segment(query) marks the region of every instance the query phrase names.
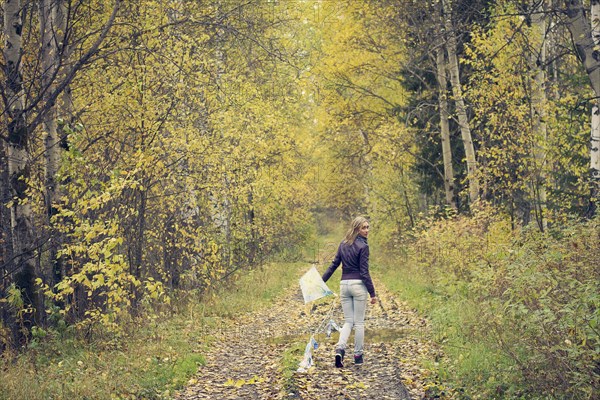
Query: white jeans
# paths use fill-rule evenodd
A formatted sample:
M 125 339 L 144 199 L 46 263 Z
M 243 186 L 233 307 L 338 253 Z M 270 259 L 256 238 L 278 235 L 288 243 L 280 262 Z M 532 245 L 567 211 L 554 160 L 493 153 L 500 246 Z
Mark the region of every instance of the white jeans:
M 342 280 L 340 284 L 340 294 L 342 307 L 345 321 L 340 333 L 339 340 L 336 346 L 337 349 L 345 350 L 347 342 L 353 327 L 354 329 L 354 355 L 360 355 L 363 353 L 364 331 L 364 320 L 367 300 L 369 296 L 367 289 L 362 280 L 356 279 L 351 280 Z

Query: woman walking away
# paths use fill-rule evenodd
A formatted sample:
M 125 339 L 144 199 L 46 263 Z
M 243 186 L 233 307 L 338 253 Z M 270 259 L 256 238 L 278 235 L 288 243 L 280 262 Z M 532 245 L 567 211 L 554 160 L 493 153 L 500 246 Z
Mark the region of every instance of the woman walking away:
M 344 239 L 339 246 L 334 260 L 322 277 L 323 281 L 328 280 L 341 263 L 342 267 L 342 275 L 340 285 L 340 295 L 345 321 L 336 346 L 335 365 L 339 368 L 343 367 L 346 344 L 353 327 L 354 329 L 354 363 L 358 365 L 363 364 L 364 321 L 367 299 L 370 294 L 371 304 L 375 304 L 377 300 L 373 283 L 369 273 L 369 249 L 367 241 L 369 230 L 369 223 L 367 219 L 359 216 L 354 219 Z

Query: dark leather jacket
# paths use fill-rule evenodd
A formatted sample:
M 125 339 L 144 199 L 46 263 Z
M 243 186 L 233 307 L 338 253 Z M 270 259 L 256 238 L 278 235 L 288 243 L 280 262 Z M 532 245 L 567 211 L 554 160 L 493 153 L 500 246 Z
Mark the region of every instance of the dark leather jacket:
M 327 281 L 338 267 L 342 263 L 342 276 L 341 280 L 358 279 L 363 281 L 371 297 L 376 297 L 373 283 L 369 273 L 369 249 L 367 239 L 359 235 L 352 244 L 345 244 L 343 241 L 339 246 L 335 258 L 327 270 L 322 277 L 323 281 Z

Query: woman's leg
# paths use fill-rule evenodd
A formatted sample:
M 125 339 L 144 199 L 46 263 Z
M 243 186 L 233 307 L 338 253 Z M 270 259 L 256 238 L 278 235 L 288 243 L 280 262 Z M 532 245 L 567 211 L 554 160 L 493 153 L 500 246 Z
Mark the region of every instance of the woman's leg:
M 365 329 L 364 321 L 368 296 L 368 292 L 363 282 L 353 284 L 349 288 L 349 290 L 353 300 L 352 309 L 353 315 L 352 319 L 354 324 L 355 340 L 354 355 L 358 356 L 363 353 L 364 335 L 364 327 Z
M 341 330 L 338 342 L 335 349 L 341 350 L 345 350 L 347 342 L 354 324 L 354 301 L 352 296 L 350 292 L 350 285 L 345 281 L 341 281 L 340 286 L 340 298 L 344 315 L 344 324 Z

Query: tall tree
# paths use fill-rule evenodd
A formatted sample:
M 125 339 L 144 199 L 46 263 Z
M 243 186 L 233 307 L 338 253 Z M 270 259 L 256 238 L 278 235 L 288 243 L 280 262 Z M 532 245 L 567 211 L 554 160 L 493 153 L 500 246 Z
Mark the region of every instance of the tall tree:
M 469 183 L 469 198 L 473 206 L 479 198 L 479 184 L 476 171 L 477 165 L 475 149 L 472 137 L 469 119 L 461 85 L 459 63 L 458 61 L 456 31 L 454 27 L 452 0 L 442 0 L 443 14 L 444 25 L 439 27 L 444 30 L 445 45 L 448 58 L 448 66 L 453 95 L 453 99 L 456 104 L 456 111 L 462 139 L 465 151 L 465 155 L 467 167 L 467 176 Z
M 534 141 L 533 147 L 534 169 L 531 185 L 534 198 L 536 220 L 540 229 L 544 231 L 547 226 L 547 218 L 546 211 L 547 207 L 546 182 L 546 159 L 547 133 L 546 111 L 547 107 L 546 84 L 546 39 L 548 30 L 546 20 L 545 0 L 532 0 L 530 7 L 533 38 L 530 59 L 530 67 L 534 74 L 532 85 L 531 104 L 532 126 Z
M 57 180 L 57 175 L 59 170 L 62 146 L 64 131 L 59 125 L 58 116 L 58 108 L 54 101 L 49 102 L 49 96 L 59 80 L 58 71 L 63 69 L 65 55 L 64 51 L 67 47 L 69 38 L 67 36 L 65 0 L 38 0 L 38 13 L 41 49 L 41 60 L 40 87 L 44 89 L 44 103 L 50 103 L 42 119 L 45 163 L 45 191 L 44 195 L 47 223 L 49 230 L 48 260 L 50 261 L 54 284 L 58 284 L 63 276 L 61 265 L 57 255 L 61 240 L 61 235 L 52 228 L 52 217 L 56 211 L 56 205 L 60 197 L 60 184 Z
M 34 4 L 7 0 L 4 4 L 4 34 L 6 41 L 3 50 L 5 60 L 3 94 L 5 120 L 7 124 L 6 134 L 2 136 L 5 141 L 7 150 L 10 194 L 12 255 L 8 272 L 12 274 L 12 282 L 23 295 L 23 310 L 18 310 L 21 315 L 24 338 L 37 315 L 41 315 L 42 307 L 38 300 L 34 281 L 41 271 L 36 271 L 36 258 L 43 246 L 43 241 L 36 237 L 34 225 L 36 200 L 35 195 L 35 170 L 40 166 L 34 154 L 38 153 L 40 124 L 45 133 L 46 175 L 44 181 L 46 201 L 46 209 L 50 210 L 56 198 L 56 174 L 59 166 L 57 120 L 55 104 L 78 72 L 96 56 L 100 46 L 114 22 L 121 0 L 116 0 L 107 21 L 95 33 L 84 32 L 80 57 L 72 63 L 64 64 L 59 56 L 61 48 L 73 32 L 60 31 L 58 19 L 59 2 L 39 0 L 36 14 Z M 36 32 L 40 33 L 39 40 L 23 41 L 23 32 Z M 72 2 L 67 9 L 82 12 L 90 11 L 78 6 L 80 2 Z M 32 25 L 36 20 L 39 24 L 38 30 Z M 26 12 L 31 12 L 32 17 L 25 18 Z M 38 236 L 44 229 L 37 229 Z M 49 210 L 45 216 L 48 222 Z
M 455 196 L 455 189 L 451 143 L 450 142 L 450 133 L 448 96 L 447 67 L 445 47 L 441 44 L 435 49 L 436 65 L 436 74 L 439 92 L 438 97 L 441 142 L 442 146 L 442 153 L 444 169 L 444 187 L 446 202 L 449 205 L 456 211 L 457 207 Z M 443 12 L 441 2 L 438 2 L 436 8 L 440 21 L 443 21 Z
M 597 48 L 596 39 L 593 34 L 597 27 L 597 14 L 598 0 L 591 1 L 594 19 L 593 17 L 590 25 L 586 14 L 585 9 L 581 0 L 565 0 L 566 10 L 566 24 L 571 34 L 571 36 L 580 60 L 584 67 L 589 79 L 594 94 L 592 114 L 591 140 L 591 187 L 590 206 L 588 210 L 588 215 L 593 216 L 596 211 L 597 196 L 599 191 L 598 187 L 600 179 L 600 173 L 598 169 L 598 143 L 597 139 L 599 135 L 597 128 L 600 121 L 597 102 L 600 97 L 600 54 Z
M 591 194 L 597 203 L 597 196 L 600 191 L 597 186 L 600 186 L 600 99 L 597 94 L 592 104 L 591 128 L 590 143 L 590 165 L 592 184 L 596 192 Z M 596 56 L 598 53 L 598 48 L 600 45 L 600 0 L 591 0 L 591 26 L 593 42 L 595 46 Z M 590 211 L 590 215 L 595 212 L 596 204 L 595 202 Z
M 26 9 L 19 0 L 7 0 L 4 4 L 4 36 L 6 40 L 3 50 L 5 62 L 5 106 L 4 110 L 8 131 L 6 137 L 10 194 L 11 229 L 13 258 L 10 269 L 12 281 L 22 294 L 24 306 L 24 311 L 21 315 L 23 328 L 27 330 L 34 324 L 35 310 L 39 309 L 34 282 L 36 276 L 35 259 L 35 240 L 32 208 L 29 199 L 29 182 L 31 178 L 30 148 L 31 144 L 30 129 L 27 122 L 25 110 L 25 92 L 21 67 L 22 63 L 23 48 L 22 44 L 23 22 Z M 25 337 L 20 329 L 14 329 L 15 339 L 20 341 Z

